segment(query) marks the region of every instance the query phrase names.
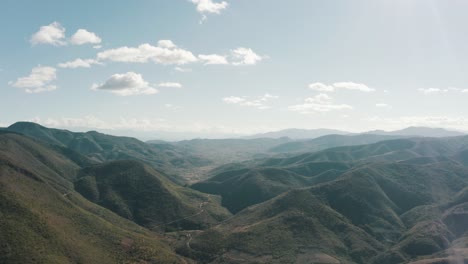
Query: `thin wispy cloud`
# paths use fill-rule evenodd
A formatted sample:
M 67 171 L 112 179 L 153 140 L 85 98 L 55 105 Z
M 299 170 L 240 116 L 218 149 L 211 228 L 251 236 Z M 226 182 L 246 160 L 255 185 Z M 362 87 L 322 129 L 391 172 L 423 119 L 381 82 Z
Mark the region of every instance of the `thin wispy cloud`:
M 350 105 L 344 104 L 337 104 L 333 102 L 333 98 L 327 94 L 321 93 L 315 96 L 306 98 L 302 104 L 292 105 L 287 108 L 291 111 L 296 112 L 303 114 L 319 113 L 323 113 L 332 111 L 345 110 L 350 110 L 354 108 Z
M 448 93 L 468 93 L 468 89 L 458 88 L 454 87 L 451 87 L 447 88 L 420 88 L 416 90 L 426 95 L 434 95 Z
M 325 83 L 315 82 L 317 83 L 312 83 L 308 85 L 308 88 L 315 91 L 322 92 L 333 92 L 341 89 L 342 90 L 351 90 L 363 92 L 373 92 L 376 90 L 373 88 L 371 88 L 366 85 L 361 83 L 349 82 L 336 82 L 330 85 L 324 84 Z
M 79 68 L 90 68 L 92 65 L 103 64 L 94 59 L 81 59 L 79 58 L 72 61 L 65 62 L 63 63 L 59 63 L 57 66 L 61 68 L 68 68 L 72 69 Z
M 224 103 L 242 106 L 252 107 L 261 110 L 263 110 L 271 108 L 269 104 L 270 101 L 280 98 L 277 96 L 266 93 L 262 96 L 255 97 L 243 96 L 231 96 L 223 98 L 222 100 Z
M 391 106 L 389 104 L 385 103 L 376 103 L 375 106 L 379 108 L 391 108 Z
M 197 56 L 202 62 L 205 65 L 222 65 L 229 64 L 229 62 L 227 60 L 226 56 L 219 55 L 215 54 L 205 55 L 201 54 Z
M 314 91 L 323 92 L 333 92 L 335 89 L 335 87 L 330 85 L 328 85 L 321 83 L 312 83 L 308 85 L 308 88 Z
M 181 88 L 183 87 L 181 83 L 175 82 L 162 82 L 157 85 L 158 87 L 173 88 Z
M 175 67 L 174 69 L 175 71 L 184 73 L 188 72 L 192 72 L 192 69 L 191 68 Z
M 445 93 L 449 92 L 449 89 L 432 88 L 419 88 L 418 91 L 422 93 L 427 95 L 436 94 Z

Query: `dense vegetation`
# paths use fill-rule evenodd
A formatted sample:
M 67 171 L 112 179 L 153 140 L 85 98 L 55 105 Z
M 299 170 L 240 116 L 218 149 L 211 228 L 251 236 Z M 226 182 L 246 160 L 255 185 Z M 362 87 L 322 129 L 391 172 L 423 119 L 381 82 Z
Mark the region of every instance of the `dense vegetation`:
M 130 138 L 109 136 L 95 132 L 79 133 L 47 128 L 31 123 L 18 123 L 0 132 L 0 263 L 314 263 L 468 263 L 468 136 L 433 138 L 411 137 L 407 135 L 331 135 L 309 140 L 273 139 L 196 140 L 173 143 L 146 143 Z M 186 182 L 194 182 L 188 172 L 201 168 L 207 178 L 188 187 Z

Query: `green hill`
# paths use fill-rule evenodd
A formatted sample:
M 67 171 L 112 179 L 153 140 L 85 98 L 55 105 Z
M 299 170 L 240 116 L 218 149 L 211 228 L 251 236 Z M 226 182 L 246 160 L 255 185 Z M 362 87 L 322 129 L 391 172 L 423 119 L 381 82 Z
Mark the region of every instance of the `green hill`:
M 37 124 L 28 122 L 17 122 L 6 129 L 9 131 L 16 132 L 52 144 L 68 148 L 86 156 L 97 162 L 101 162 L 117 160 L 138 160 L 149 164 L 158 169 L 165 171 L 172 176 L 171 178 L 177 182 L 184 182 L 184 178 L 179 176 L 198 166 L 204 166 L 210 163 L 210 161 L 180 152 L 175 148 L 167 144 L 151 145 L 130 137 L 120 137 L 103 134 L 93 131 L 82 133 L 58 129 L 47 128 Z
M 420 258 L 431 258 L 433 254 L 440 254 L 461 242 L 455 238 L 464 239 L 464 235 L 468 228 L 464 212 L 468 181 L 468 168 L 454 161 L 425 164 L 413 164 L 404 162 L 376 163 L 363 165 L 349 169 L 335 180 L 305 188 L 294 187 L 289 191 L 264 202 L 246 208 L 227 221 L 214 228 L 194 237 L 190 249 L 182 246 L 178 251 L 187 256 L 205 259 L 213 259 L 218 263 L 266 262 L 271 263 L 308 263 L 312 260 L 323 263 L 403 263 Z M 428 211 L 418 208 L 435 207 L 441 209 Z M 217 247 L 209 243 L 216 243 Z
M 89 167 L 82 169 L 75 183 L 76 190 L 91 201 L 115 212 L 119 215 L 151 229 L 202 229 L 223 220 L 229 216 L 227 210 L 221 207 L 217 197 L 201 193 L 175 184 L 168 180 L 167 176 L 138 161 L 114 161 Z
M 328 135 L 309 140 L 297 141 L 289 142 L 273 147 L 269 151 L 276 153 L 283 153 L 306 152 L 313 152 L 331 148 L 343 146 L 347 146 L 364 145 L 374 143 L 381 141 L 402 138 L 403 136 L 378 135 L 366 134 L 360 134 L 358 135 Z
M 235 169 L 222 172 L 205 181 L 194 184 L 191 187 L 197 190 L 208 193 L 219 195 L 222 197 L 222 205 L 229 209 L 231 212 L 235 213 L 251 205 L 265 201 L 291 189 L 304 187 L 319 183 L 333 180 L 350 168 L 351 164 L 339 163 L 332 163 L 325 162 L 321 163 L 310 163 L 292 166 L 287 166 L 278 168 L 268 167 L 259 167 Z
M 266 158 L 261 152 L 257 159 L 222 165 L 206 174 L 214 176 L 188 188 L 172 182 L 176 170 L 167 153 L 172 153 L 186 162 L 198 151 L 202 152 L 226 142 L 199 141 L 196 151 L 161 142 L 152 146 L 134 139 L 109 136 L 93 132 L 77 133 L 61 130 L 57 131 L 26 124 L 18 132 L 0 131 L 0 252 L 0 263 L 301 263 L 370 263 L 374 264 L 413 263 L 468 263 L 468 137 L 395 139 L 364 145 L 336 147 L 304 154 L 284 154 Z M 181 168 L 191 171 L 190 166 L 205 166 L 183 163 Z M 93 144 L 85 144 L 81 136 L 92 139 Z M 236 153 L 233 149 L 216 152 L 221 153 Z M 246 150 L 249 146 L 239 146 L 239 150 Z M 251 155 L 256 157 L 254 143 Z M 37 135 L 30 138 L 21 133 Z M 236 215 L 231 215 L 221 204 Z
M 0 263 L 169 263 L 184 263 L 185 261 L 174 253 L 161 236 L 118 216 L 110 211 L 90 202 L 74 191 L 72 181 L 76 178 L 80 165 L 50 146 L 16 134 L 2 133 L 0 139 Z M 75 153 L 74 158 L 80 155 Z

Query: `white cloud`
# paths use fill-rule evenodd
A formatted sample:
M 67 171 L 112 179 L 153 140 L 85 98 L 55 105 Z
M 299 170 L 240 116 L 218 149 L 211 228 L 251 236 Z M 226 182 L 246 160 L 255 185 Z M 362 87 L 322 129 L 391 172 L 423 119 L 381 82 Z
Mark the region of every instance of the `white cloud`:
M 52 67 L 42 66 L 38 66 L 33 68 L 30 75 L 25 77 L 20 77 L 14 82 L 10 82 L 9 84 L 14 87 L 26 89 L 24 90 L 28 93 L 38 93 L 47 91 L 51 91 L 57 89 L 57 86 L 50 83 L 57 79 L 56 73 L 56 69 Z
M 196 62 L 197 58 L 189 51 L 179 48 L 169 40 L 159 40 L 157 47 L 147 43 L 141 45 L 137 47 L 122 47 L 114 49 L 111 49 L 99 52 L 97 56 L 99 60 L 105 60 L 121 62 L 128 62 L 145 63 L 151 61 L 161 64 L 172 64 L 181 65 Z
M 168 104 L 164 104 L 164 107 L 167 109 L 175 111 L 178 110 L 182 109 L 182 107 L 175 105 L 167 103 Z
M 38 32 L 34 33 L 31 37 L 29 42 L 33 45 L 42 44 L 48 44 L 56 46 L 59 46 L 66 45 L 65 36 L 65 29 L 61 24 L 57 22 L 54 22 L 46 26 L 41 26 Z
M 222 99 L 224 103 L 231 104 L 236 104 L 242 106 L 254 107 L 260 110 L 263 110 L 271 108 L 268 104 L 271 100 L 279 98 L 278 96 L 273 95 L 266 93 L 265 95 L 257 97 L 253 97 L 242 96 L 244 97 L 232 96 L 226 97 Z
M 215 54 L 205 55 L 202 54 L 198 55 L 198 57 L 201 61 L 203 61 L 205 65 L 226 64 L 228 64 L 228 62 L 225 56 Z
M 254 52 L 253 49 L 240 47 L 231 51 L 232 63 L 234 65 L 254 65 L 261 61 L 262 61 L 263 58 Z
M 157 94 L 158 90 L 150 86 L 148 82 L 143 79 L 142 75 L 132 72 L 128 72 L 123 74 L 115 74 L 110 77 L 106 82 L 100 85 L 95 84 L 90 88 L 93 90 L 101 90 L 108 91 L 115 94 L 122 96 L 136 95 L 143 94 Z
M 176 67 L 173 69 L 179 72 L 190 72 L 193 70 L 189 68 Z
M 350 105 L 344 104 L 334 104 L 332 99 L 328 94 L 321 93 L 313 97 L 310 97 L 305 99 L 303 104 L 289 106 L 288 109 L 291 111 L 298 112 L 304 114 L 314 113 L 327 112 L 339 110 L 349 110 L 354 109 Z
M 315 91 L 322 92 L 333 92 L 339 89 L 353 90 L 357 91 L 368 92 L 373 92 L 376 90 L 372 88 L 371 88 L 366 85 L 361 83 L 347 82 L 338 82 L 331 84 L 333 85 L 328 85 L 323 83 L 317 82 L 318 83 L 313 83 L 309 84 L 308 88 Z
M 163 83 L 159 83 L 158 86 L 159 87 L 176 88 L 181 88 L 182 86 L 182 84 L 175 82 L 161 82 Z
M 423 93 L 424 94 L 428 95 L 435 94 L 445 93 L 449 92 L 449 89 L 432 88 L 419 88 L 418 91 Z
M 97 64 L 102 64 L 96 60 L 92 59 L 86 59 L 84 60 L 79 58 L 72 61 L 69 61 L 64 63 L 60 63 L 59 62 L 58 67 L 63 68 L 73 68 L 71 69 L 78 68 L 90 68 L 92 65 Z
M 336 89 L 332 86 L 323 84 L 324 83 L 313 83 L 309 84 L 308 88 L 315 91 L 322 92 L 332 92 Z
M 433 95 L 447 93 L 455 92 L 464 93 L 468 93 L 468 89 L 458 88 L 454 87 L 450 87 L 448 88 L 422 88 L 416 89 L 420 92 L 426 95 Z
M 70 39 L 70 43 L 74 45 L 93 44 L 98 44 L 102 42 L 101 38 L 94 33 L 90 32 L 85 29 L 78 29 L 75 34 L 74 33 Z
M 332 85 L 337 89 L 342 89 L 355 90 L 365 92 L 372 92 L 376 90 L 374 89 L 369 87 L 364 84 L 351 82 L 337 82 Z
M 241 97 L 234 96 L 230 96 L 228 97 L 223 98 L 223 101 L 230 104 L 238 104 L 243 102 L 247 100 Z
M 208 13 L 220 14 L 220 12 L 228 7 L 228 3 L 224 1 L 218 3 L 214 2 L 211 0 L 191 0 L 191 2 L 195 4 L 198 12 L 203 14 Z
M 177 46 L 170 40 L 159 40 L 158 42 L 158 46 L 162 48 L 171 49 L 177 48 Z
M 102 47 L 102 45 L 94 45 L 93 48 L 96 49 L 101 49 Z
M 375 106 L 379 108 L 391 108 L 391 106 L 385 103 L 376 103 Z

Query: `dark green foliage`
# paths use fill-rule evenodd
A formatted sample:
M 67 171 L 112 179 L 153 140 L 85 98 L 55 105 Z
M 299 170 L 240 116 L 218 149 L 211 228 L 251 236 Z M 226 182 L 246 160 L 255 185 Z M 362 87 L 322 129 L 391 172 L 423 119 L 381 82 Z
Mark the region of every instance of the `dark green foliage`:
M 228 213 L 221 207 L 208 195 L 176 185 L 169 181 L 166 176 L 148 166 L 136 161 L 116 161 L 83 168 L 75 184 L 75 189 L 91 201 L 109 209 L 126 218 L 148 228 L 161 229 L 170 227 L 174 229 L 199 229 L 215 223 L 227 217 Z
M 0 263 L 134 263 L 144 261 L 155 263 L 177 263 L 183 261 L 173 253 L 161 236 L 150 232 L 129 221 L 119 217 L 110 211 L 88 201 L 74 191 L 71 180 L 75 179 L 79 166 L 54 148 L 19 135 L 10 133 L 0 135 Z
M 318 151 L 336 147 L 345 146 L 364 145 L 374 143 L 381 141 L 402 138 L 402 136 L 372 135 L 374 134 L 363 134 L 359 135 L 328 135 L 313 139 L 309 140 L 296 141 L 292 142 L 285 143 L 274 147 L 270 149 L 271 152 L 280 153 L 310 152 Z
M 30 137 L 55 145 L 68 148 L 90 158 L 96 162 L 102 162 L 116 160 L 138 160 L 149 164 L 156 168 L 163 170 L 172 176 L 171 180 L 181 183 L 183 179 L 177 176 L 178 173 L 185 172 L 196 167 L 208 165 L 210 161 L 183 153 L 174 148 L 169 148 L 159 145 L 150 145 L 131 137 L 120 137 L 103 134 L 93 131 L 83 133 L 73 132 L 66 130 L 47 128 L 34 123 L 24 122 L 18 122 L 7 128 L 7 130 L 23 134 Z

